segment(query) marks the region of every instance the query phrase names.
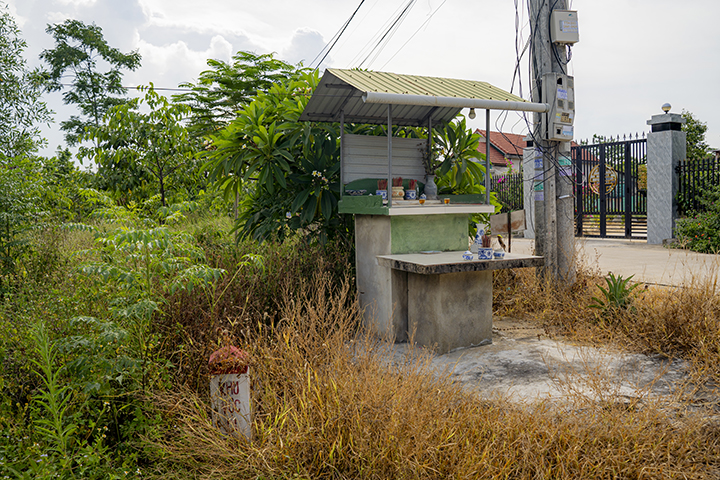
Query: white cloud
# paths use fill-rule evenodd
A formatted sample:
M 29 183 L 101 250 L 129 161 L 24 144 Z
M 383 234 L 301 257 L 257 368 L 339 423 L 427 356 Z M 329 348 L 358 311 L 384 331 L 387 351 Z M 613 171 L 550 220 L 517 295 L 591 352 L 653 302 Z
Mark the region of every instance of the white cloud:
M 211 40 L 207 49 L 202 51 L 193 50 L 183 41 L 179 41 L 166 45 L 159 46 L 147 42 L 141 39 L 138 43 L 138 47 L 143 59 L 143 66 L 141 70 L 125 75 L 127 79 L 147 84 L 152 81 L 156 87 L 175 88 L 180 83 L 195 80 L 200 72 L 208 68 L 206 63 L 209 58 L 225 61 L 229 61 L 233 53 L 232 45 L 220 35 L 216 35 Z
M 77 7 L 86 7 L 94 5 L 98 0 L 55 0 L 57 4 L 65 6 L 71 5 Z
M 73 17 L 64 12 L 50 11 L 46 13 L 45 19 L 48 23 L 52 24 L 61 23 Z
M 294 32 L 289 45 L 280 52 L 280 56 L 283 60 L 293 64 L 296 64 L 302 61 L 305 66 L 310 66 L 310 62 L 312 62 L 325 46 L 326 43 L 321 33 L 310 29 L 299 29 Z M 328 56 L 325 62 L 329 63 L 332 57 Z

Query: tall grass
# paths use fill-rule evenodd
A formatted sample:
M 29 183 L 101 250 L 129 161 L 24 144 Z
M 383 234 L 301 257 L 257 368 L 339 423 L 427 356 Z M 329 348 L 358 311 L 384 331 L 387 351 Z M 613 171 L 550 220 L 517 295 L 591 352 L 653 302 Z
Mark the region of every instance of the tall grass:
M 494 300 L 495 314 L 525 319 L 542 324 L 549 335 L 560 335 L 591 344 L 613 344 L 629 351 L 687 360 L 694 368 L 692 381 L 704 383 L 708 380 L 720 381 L 720 299 L 716 274 L 709 277 L 691 277 L 684 285 L 675 287 L 644 285 L 634 291 L 628 308 L 602 312 L 588 307 L 594 303 L 593 297 L 601 294 L 599 287 L 605 285 L 605 280 L 595 271 L 582 265 L 578 272 L 578 281 L 570 288 L 540 277 L 530 270 L 504 271 L 496 272 L 494 280 Z
M 281 319 L 276 325 L 260 328 L 239 345 L 253 354 L 252 394 L 255 410 L 253 441 L 243 441 L 225 437 L 211 426 L 205 394 L 187 390 L 160 394 L 154 399 L 167 415 L 167 428 L 156 445 L 162 467 L 154 473 L 165 478 L 429 478 L 714 478 L 720 471 L 720 430 L 697 415 L 653 403 L 632 407 L 613 402 L 589 403 L 584 396 L 560 408 L 549 403 L 515 404 L 501 398 L 482 400 L 452 382 L 450 376 L 431 371 L 422 352 L 411 352 L 411 359 L 397 363 L 386 348 L 359 329 L 359 315 L 348 280 L 339 285 L 329 281 L 328 274 L 318 274 L 310 281 L 300 282 L 298 294 L 285 296 L 281 308 Z
M 204 387 L 204 376 L 207 372 L 207 358 L 218 346 L 223 336 L 230 335 L 244 341 L 255 336 L 259 328 L 273 326 L 282 320 L 282 303 L 298 295 L 300 283 L 318 273 L 325 275 L 329 284 L 337 285 L 354 274 L 351 258 L 352 251 L 337 244 L 318 245 L 306 243 L 299 235 L 280 243 L 267 242 L 262 244 L 250 241 L 235 244 L 234 239 L 222 239 L 204 230 L 201 237 L 216 239 L 203 245 L 210 265 L 228 272 L 212 289 L 204 294 L 179 292 L 168 300 L 164 315 L 156 319 L 154 325 L 165 339 L 165 353 L 175 365 L 177 381 L 197 389 Z

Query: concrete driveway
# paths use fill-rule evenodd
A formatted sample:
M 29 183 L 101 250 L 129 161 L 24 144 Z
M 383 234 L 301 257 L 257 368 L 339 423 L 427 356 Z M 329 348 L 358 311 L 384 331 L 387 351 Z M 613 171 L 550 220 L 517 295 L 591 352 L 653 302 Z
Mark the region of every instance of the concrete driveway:
M 610 272 L 625 277 L 635 275 L 634 280 L 650 284 L 679 286 L 706 279 L 715 280 L 720 266 L 720 255 L 702 254 L 655 245 L 648 245 L 645 241 L 635 240 L 583 238 L 575 238 L 579 261 L 592 268 L 598 267 L 601 274 L 606 275 Z M 531 253 L 534 247 L 534 239 L 513 238 L 511 248 L 518 253 Z

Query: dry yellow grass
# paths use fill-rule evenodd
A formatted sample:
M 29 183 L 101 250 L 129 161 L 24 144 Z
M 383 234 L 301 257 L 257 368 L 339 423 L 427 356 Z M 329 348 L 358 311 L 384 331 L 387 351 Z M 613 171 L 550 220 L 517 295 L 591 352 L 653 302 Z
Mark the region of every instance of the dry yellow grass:
M 542 324 L 549 335 L 560 335 L 591 344 L 614 344 L 628 351 L 660 355 L 670 358 L 681 358 L 692 363 L 695 370 L 692 382 L 720 381 L 720 298 L 716 276 L 709 279 L 692 279 L 684 286 L 672 287 L 647 285 L 637 289 L 631 308 L 604 314 L 595 309 L 588 308 L 594 296 L 602 296 L 597 286 L 605 284 L 597 272 L 581 268 L 578 273 L 578 281 L 570 288 L 542 279 L 527 269 L 515 272 L 502 271 L 497 273 L 495 279 L 495 312 L 500 315 L 526 319 Z
M 561 406 L 548 403 L 514 404 L 502 399 L 482 400 L 453 384 L 449 376 L 431 372 L 422 354 L 417 352 L 414 361 L 392 366 L 386 349 L 358 329 L 358 313 L 348 282 L 334 290 L 322 274 L 303 284 L 299 295 L 284 304 L 281 322 L 274 328 L 264 327 L 244 336 L 241 346 L 253 353 L 254 440 L 250 442 L 223 437 L 210 424 L 207 398 L 190 390 L 163 394 L 154 398 L 171 425 L 154 445 L 158 448 L 158 476 L 165 478 L 326 478 L 330 479 L 567 478 L 717 478 L 720 474 L 720 428 L 705 417 L 706 411 L 650 402 L 632 405 L 612 402 L 588 402 L 584 396 Z M 558 293 L 545 290 L 551 286 L 535 283 L 530 276 L 506 282 L 507 289 L 499 298 L 507 312 L 523 312 L 567 333 L 580 332 L 589 337 L 618 335 L 579 303 L 592 289 L 592 276 L 579 280 L 587 286 Z M 521 283 L 525 280 L 534 290 L 536 304 Z M 523 299 L 509 296 L 513 288 L 524 290 Z M 553 293 L 557 302 L 544 299 Z M 639 304 L 637 316 L 646 310 Z M 628 325 L 620 319 L 612 325 Z M 567 314 L 579 315 L 567 321 Z

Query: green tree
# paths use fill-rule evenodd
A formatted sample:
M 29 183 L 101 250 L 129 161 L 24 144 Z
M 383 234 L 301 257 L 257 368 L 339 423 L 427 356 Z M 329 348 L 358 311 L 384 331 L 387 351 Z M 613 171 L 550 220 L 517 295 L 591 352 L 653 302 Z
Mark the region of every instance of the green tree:
M 687 121 L 682 126 L 682 131 L 686 132 L 687 144 L 687 149 L 686 158 L 689 160 L 697 160 L 707 158 L 710 149 L 708 145 L 705 141 L 705 136 L 707 129 L 706 123 L 699 120 L 690 111 L 682 110 L 682 117 Z
M 26 233 L 38 220 L 42 213 L 40 164 L 34 154 L 43 142 L 37 123 L 50 121 L 50 113 L 41 99 L 39 76 L 36 71 L 28 71 L 23 54 L 26 45 L 14 20 L 5 7 L 0 10 L 0 115 L 2 119 L 0 123 L 0 296 L 4 295 L 22 276 L 22 269 L 19 265 L 29 247 Z
M 273 54 L 264 54 L 258 55 L 250 52 L 240 51 L 233 56 L 231 63 L 210 59 L 207 63 L 211 69 L 202 72 L 196 83 L 183 83 L 179 87 L 191 88 L 190 92 L 173 96 L 174 101 L 190 105 L 192 112 L 188 127 L 193 136 L 202 137 L 228 125 L 241 109 L 253 99 L 258 91 L 267 91 L 272 85 L 283 81 L 295 71 L 294 66 L 274 58 Z
M 112 108 L 105 117 L 106 123 L 89 127 L 86 136 L 81 138 L 95 141 L 95 147 L 81 149 L 80 154 L 84 157 L 93 157 L 101 169 L 109 169 L 121 166 L 147 173 L 155 179 L 162 206 L 167 206 L 168 187 L 179 172 L 185 175 L 196 169 L 195 162 L 195 149 L 183 122 L 191 110 L 187 105 L 169 103 L 168 99 L 156 93 L 152 85 L 145 90 L 145 97 L 134 99 Z M 139 109 L 143 102 L 150 111 L 144 114 Z
M 464 116 L 455 121 L 442 124 L 434 129 L 433 143 L 436 147 L 441 160 L 436 173 L 441 177 L 445 176 L 452 170 L 454 175 L 453 184 L 461 184 L 467 172 L 475 179 L 475 183 L 483 185 L 485 167 L 478 162 L 485 159 L 485 155 L 478 151 L 480 135 L 467 128 Z
M 82 116 L 71 116 L 69 120 L 61 122 L 61 129 L 66 132 L 65 138 L 68 145 L 77 145 L 87 126 L 99 127 L 103 117 L 111 108 L 125 103 L 126 88 L 122 87 L 122 69 L 134 70 L 140 66 L 141 55 L 135 51 L 126 54 L 108 45 L 102 34 L 102 29 L 95 24 L 87 25 L 80 21 L 69 19 L 62 23 L 48 26 L 46 30 L 55 39 L 55 48 L 43 51 L 39 57 L 47 63 L 49 68 L 44 74 L 50 91 L 63 90 L 68 83 L 70 88 L 63 95 L 64 104 L 76 104 Z M 98 61 L 110 66 L 105 72 L 100 71 Z
M 26 155 L 37 151 L 43 142 L 38 124 L 51 122 L 50 112 L 41 98 L 41 84 L 38 72 L 28 70 L 23 54 L 26 44 L 14 19 L 5 7 L 0 6 L 0 119 L 0 157 L 10 158 Z
M 224 193 L 227 201 L 242 191 L 245 195 L 236 229 L 240 237 L 267 239 L 284 235 L 287 230 L 306 229 L 322 241 L 345 230 L 344 222 L 336 213 L 339 194 L 339 124 L 299 123 L 298 119 L 319 81 L 318 72 L 307 69 L 299 69 L 288 78 L 271 86 L 267 92 L 259 92 L 254 100 L 240 111 L 235 119 L 225 128 L 210 136 L 211 144 L 206 154 L 210 177 Z
M 340 187 L 339 168 L 339 123 L 298 122 L 299 117 L 319 81 L 318 72 L 300 68 L 284 82 L 275 83 L 267 92 L 259 92 L 254 100 L 242 109 L 227 127 L 210 136 L 210 143 L 205 154 L 211 180 L 216 181 L 228 201 L 240 192 L 245 193 L 236 229 L 240 238 L 247 237 L 262 239 L 281 237 L 288 231 L 302 230 L 322 242 L 329 237 L 347 233 L 346 218 L 337 214 Z M 435 167 L 443 177 L 447 176 L 448 190 L 453 193 L 484 193 L 483 166 L 474 161 L 484 157 L 477 150 L 478 136 L 471 133 L 462 120 L 437 129 L 434 137 L 441 155 Z M 361 125 L 346 125 L 347 130 L 357 133 L 385 135 L 381 127 Z M 393 133 L 401 136 L 417 136 L 421 134 L 417 129 L 406 128 Z
M 11 289 L 22 276 L 22 269 L 18 267 L 30 246 L 26 234 L 40 219 L 43 214 L 41 207 L 41 199 L 42 183 L 39 171 L 39 164 L 34 157 L 18 156 L 0 162 L 0 298 Z
M 42 187 L 40 191 L 43 206 L 54 222 L 75 221 L 85 217 L 89 213 L 89 209 L 80 192 L 91 185 L 94 177 L 92 173 L 80 170 L 72 160 L 73 156 L 69 149 L 58 148 L 56 154 L 51 157 L 45 157 L 40 160 L 41 165 L 39 174 L 42 178 Z

